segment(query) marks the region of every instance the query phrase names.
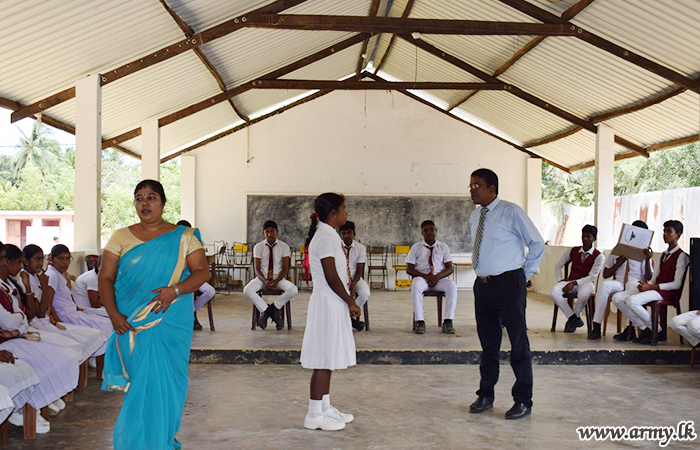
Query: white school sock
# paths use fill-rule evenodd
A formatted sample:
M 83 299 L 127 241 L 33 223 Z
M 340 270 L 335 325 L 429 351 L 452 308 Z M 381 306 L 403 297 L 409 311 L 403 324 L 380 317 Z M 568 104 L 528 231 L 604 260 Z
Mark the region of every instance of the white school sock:
M 308 416 L 312 418 L 319 417 L 322 413 L 322 400 L 317 400 L 309 399 Z
M 322 410 L 324 411 L 330 409 L 331 407 L 330 399 L 330 395 L 329 394 L 325 394 L 322 398 Z

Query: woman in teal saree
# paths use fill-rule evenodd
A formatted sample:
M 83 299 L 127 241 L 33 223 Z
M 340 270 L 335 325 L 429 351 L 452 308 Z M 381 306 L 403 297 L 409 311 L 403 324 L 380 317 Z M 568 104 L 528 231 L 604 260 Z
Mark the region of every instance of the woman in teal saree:
M 174 436 L 179 429 L 187 392 L 189 355 L 192 337 L 192 322 L 193 294 L 209 277 L 205 254 L 196 230 L 168 223 L 163 220 L 162 212 L 166 199 L 161 183 L 151 180 L 143 180 L 135 189 L 135 207 L 141 223 L 116 231 L 105 248 L 99 279 L 100 294 L 115 330 L 107 344 L 102 390 L 124 391 L 124 402 L 116 423 L 113 438 L 115 450 L 168 450 L 181 448 Z

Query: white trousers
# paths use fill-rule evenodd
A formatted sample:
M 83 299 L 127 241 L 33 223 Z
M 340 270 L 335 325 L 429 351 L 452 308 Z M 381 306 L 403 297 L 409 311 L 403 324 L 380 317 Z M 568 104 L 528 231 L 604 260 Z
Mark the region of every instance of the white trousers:
M 267 287 L 263 281 L 256 277 L 245 286 L 243 290 L 244 294 L 258 309 L 262 313 L 267 309 L 268 305 L 264 299 L 257 292 Z M 278 282 L 275 288 L 284 291 L 283 294 L 275 297 L 274 304 L 277 309 L 280 309 L 298 293 L 297 287 L 290 281 L 283 279 Z
M 197 311 L 208 302 L 212 299 L 215 294 L 215 290 L 209 283 L 205 282 L 198 290 L 201 294 L 194 302 L 194 311 Z
M 625 290 L 625 287 L 622 281 L 614 280 L 604 280 L 600 286 L 596 295 L 595 313 L 594 314 L 593 322 L 600 324 L 603 322 L 607 305 L 607 301 L 610 296 Z M 635 280 L 627 281 L 626 289 L 631 290 L 636 288 L 638 282 Z
M 671 319 L 670 324 L 671 328 L 688 341 L 692 347 L 700 344 L 700 316 L 697 310 L 681 314 L 676 316 Z
M 551 289 L 550 296 L 559 307 L 568 319 L 574 314 L 578 317 L 580 317 L 582 311 L 586 305 L 590 296 L 593 292 L 595 288 L 593 283 L 584 283 L 573 288 L 572 292 L 577 294 L 577 301 L 573 310 L 568 304 L 567 299 L 562 295 L 564 294 L 563 289 L 570 281 L 560 281 Z
M 368 285 L 363 278 L 360 278 L 355 286 L 355 290 L 357 294 L 356 303 L 358 307 L 362 307 L 366 303 L 370 296 L 370 289 Z
M 660 294 L 657 290 L 652 290 L 640 292 L 635 288 L 614 294 L 613 297 L 613 302 L 617 308 L 625 314 L 634 326 L 636 326 L 643 330 L 651 327 L 651 315 L 644 306 L 653 301 L 663 300 Z
M 445 312 L 444 319 L 454 319 L 457 300 L 457 286 L 453 281 L 446 278 L 441 278 L 434 287 L 430 288 L 426 280 L 421 277 L 414 277 L 411 286 L 411 295 L 416 321 L 424 320 L 423 301 L 423 293 L 426 291 L 445 291 Z

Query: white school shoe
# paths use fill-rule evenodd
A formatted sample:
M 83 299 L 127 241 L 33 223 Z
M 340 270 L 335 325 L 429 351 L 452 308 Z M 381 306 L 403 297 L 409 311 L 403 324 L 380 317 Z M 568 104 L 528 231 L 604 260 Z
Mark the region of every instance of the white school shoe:
M 58 405 L 57 406 L 55 402 L 47 405 L 48 411 L 49 409 L 49 414 L 50 416 L 54 416 L 58 415 L 61 411 L 61 410 Z
M 50 425 L 41 415 L 37 413 L 36 426 L 36 434 L 42 434 L 46 433 L 50 431 Z M 9 422 L 14 425 L 19 427 L 23 427 L 24 423 L 22 411 L 21 410 L 13 413 L 8 419 Z
M 329 417 L 336 420 L 341 421 L 347 424 L 353 422 L 354 418 L 353 414 L 348 414 L 340 412 L 337 408 L 331 406 L 330 409 L 323 411 L 323 415 L 324 414 Z
M 90 357 L 88 360 L 88 364 L 90 368 L 97 368 L 96 357 Z
M 66 405 L 65 401 L 59 398 L 59 399 L 54 402 L 53 404 L 55 404 L 61 411 L 65 409 Z
M 312 417 L 307 414 L 304 421 L 304 427 L 311 430 L 320 429 L 326 431 L 337 431 L 341 430 L 345 428 L 345 422 L 338 420 L 332 418 L 322 413 L 316 417 Z

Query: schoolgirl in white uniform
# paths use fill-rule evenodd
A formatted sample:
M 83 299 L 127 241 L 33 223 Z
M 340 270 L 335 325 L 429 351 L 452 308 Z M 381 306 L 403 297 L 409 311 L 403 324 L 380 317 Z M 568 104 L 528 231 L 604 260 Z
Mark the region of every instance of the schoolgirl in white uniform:
M 356 351 L 350 318 L 360 316 L 360 309 L 348 292 L 349 273 L 341 239 L 335 228 L 345 223 L 347 218 L 343 196 L 332 193 L 324 193 L 315 200 L 315 212 L 311 217 L 311 225 L 305 247 L 307 251 L 308 263 L 314 282 L 308 309 L 306 326 L 301 351 L 301 361 L 302 367 L 313 370 L 311 381 L 309 407 L 304 424 L 305 428 L 332 431 L 344 429 L 345 424 L 354 421 L 354 416 L 342 413 L 331 405 L 329 395 L 332 370 L 344 369 L 356 364 Z

